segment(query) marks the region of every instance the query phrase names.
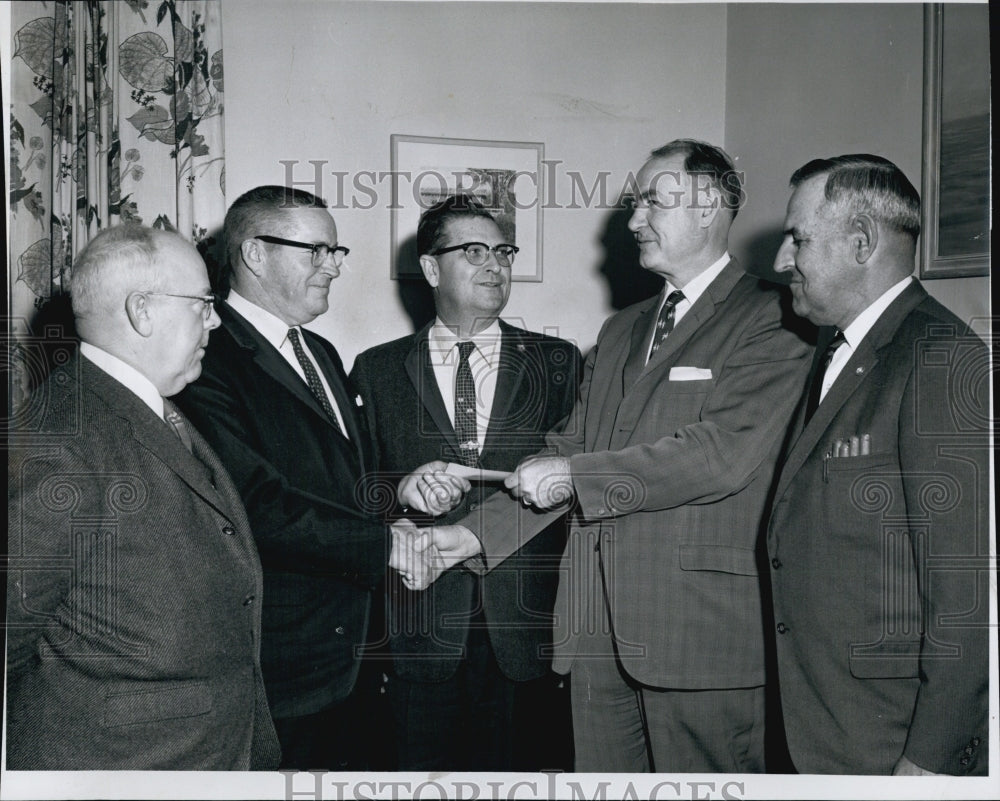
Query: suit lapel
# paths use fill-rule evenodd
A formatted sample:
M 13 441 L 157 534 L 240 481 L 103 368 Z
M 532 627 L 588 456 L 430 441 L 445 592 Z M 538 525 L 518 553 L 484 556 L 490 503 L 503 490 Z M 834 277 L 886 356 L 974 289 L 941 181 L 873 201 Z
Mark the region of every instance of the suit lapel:
M 861 342 L 833 383 L 812 417 L 792 444 L 781 470 L 775 498 L 780 498 L 791 479 L 815 450 L 838 413 L 844 405 L 869 377 L 880 361 L 880 350 L 891 341 L 896 331 L 905 318 L 926 296 L 926 291 L 915 282 L 892 302 Z M 804 410 L 800 402 L 795 425 L 801 425 L 800 420 Z M 816 367 L 816 363 L 810 374 L 810 382 Z
M 483 452 L 487 452 L 496 437 L 501 434 L 511 408 L 525 408 L 518 396 L 530 370 L 528 346 L 518 332 L 500 319 L 501 333 L 501 348 L 493 403 L 489 418 L 490 422 L 485 438 Z
M 232 511 L 214 486 L 214 471 L 223 469 L 213 454 L 209 464 L 188 451 L 167 423 L 158 417 L 139 397 L 85 358 L 81 357 L 82 367 L 81 373 L 83 384 L 107 406 L 113 414 L 122 419 L 137 443 L 173 472 L 199 496 L 228 518 L 232 518 Z M 193 440 L 205 443 L 191 423 L 185 419 Z
M 417 397 L 447 443 L 457 457 L 458 451 L 458 442 L 456 434 L 439 389 L 431 362 L 428 334 L 430 329 L 430 324 L 415 335 L 412 347 L 405 357 L 404 364 L 407 375 L 412 384 Z
M 636 381 L 642 381 L 650 375 L 659 373 L 665 365 L 674 363 L 676 355 L 693 336 L 715 315 L 717 307 L 725 301 L 744 274 L 735 260 L 731 259 L 724 269 L 706 288 L 679 322 L 647 364 Z
M 659 308 L 660 294 L 645 302 L 638 312 L 636 319 L 633 324 L 629 350 L 622 373 L 622 392 L 626 392 L 635 382 L 645 367 L 650 341 L 653 322 L 653 312 Z

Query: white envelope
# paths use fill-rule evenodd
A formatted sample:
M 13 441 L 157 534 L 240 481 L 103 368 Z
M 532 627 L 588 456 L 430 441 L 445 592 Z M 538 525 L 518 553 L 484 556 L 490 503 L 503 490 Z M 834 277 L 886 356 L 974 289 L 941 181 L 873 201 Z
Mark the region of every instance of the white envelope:
M 708 380 L 713 378 L 711 369 L 686 366 L 675 366 L 670 369 L 668 377 L 668 381 L 685 381 Z

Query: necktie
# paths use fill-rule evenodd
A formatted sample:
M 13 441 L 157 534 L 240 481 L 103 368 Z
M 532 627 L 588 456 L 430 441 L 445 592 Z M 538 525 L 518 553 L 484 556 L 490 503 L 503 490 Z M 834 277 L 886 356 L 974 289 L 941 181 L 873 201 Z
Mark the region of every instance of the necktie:
M 476 391 L 468 356 L 476 346 L 472 341 L 458 343 L 459 359 L 456 373 L 454 407 L 455 428 L 459 443 L 459 454 L 463 465 L 474 467 L 478 465 L 479 448 L 476 415 Z
M 337 430 L 343 433 L 335 412 L 315 368 L 305 352 L 296 328 L 290 328 L 287 335 L 291 343 L 296 357 L 305 374 L 307 383 L 311 392 Z
M 164 399 L 164 417 L 187 450 L 193 453 L 193 446 L 191 436 L 183 419 L 174 404 L 166 399 Z
M 845 341 L 843 334 L 838 329 L 833 338 L 825 349 L 823 357 L 810 385 L 804 420 L 807 423 L 818 408 L 825 374 L 833 359 L 836 351 Z
M 675 308 L 684 298 L 683 292 L 679 290 L 674 290 L 667 297 L 659 312 L 647 361 L 656 353 L 667 336 L 673 330 L 675 318 Z

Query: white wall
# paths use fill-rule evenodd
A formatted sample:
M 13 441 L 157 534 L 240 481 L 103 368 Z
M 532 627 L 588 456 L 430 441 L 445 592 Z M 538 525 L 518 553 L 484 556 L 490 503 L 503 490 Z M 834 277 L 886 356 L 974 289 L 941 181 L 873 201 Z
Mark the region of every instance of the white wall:
M 922 180 L 923 5 L 919 4 L 752 4 L 731 4 L 728 19 L 726 114 L 726 147 L 747 174 L 747 204 L 733 228 L 734 250 L 753 272 L 767 273 L 776 251 L 792 172 L 810 159 L 860 151 L 882 155 L 897 163 L 919 190 Z M 987 316 L 989 309 L 989 277 L 924 281 L 926 289 L 966 321 Z
M 227 192 L 230 201 L 254 185 L 286 181 L 282 160 L 300 160 L 295 180 L 312 180 L 311 160 L 327 160 L 329 171 L 389 170 L 390 134 L 544 142 L 546 160 L 561 160 L 555 196 L 569 202 L 568 170 L 580 170 L 589 185 L 601 169 L 613 173 L 608 186 L 619 189 L 628 171 L 638 169 L 649 150 L 677 136 L 691 136 L 721 143 L 724 135 L 726 70 L 726 5 L 700 5 L 533 3 L 359 3 L 328 0 L 285 0 L 278 2 L 224 2 Z M 537 331 L 549 328 L 589 349 L 615 300 L 601 271 L 608 248 L 601 243 L 611 214 L 606 208 L 544 210 L 543 283 L 515 282 L 504 316 Z M 348 367 L 361 349 L 412 332 L 411 322 L 390 277 L 390 217 L 387 191 L 372 210 L 348 209 L 334 211 L 341 241 L 351 247 L 350 268 L 332 286 L 330 311 L 311 325 L 338 346 Z M 334 203 L 335 184 L 328 174 L 320 192 Z M 609 239 L 620 240 L 625 229 L 617 218 Z

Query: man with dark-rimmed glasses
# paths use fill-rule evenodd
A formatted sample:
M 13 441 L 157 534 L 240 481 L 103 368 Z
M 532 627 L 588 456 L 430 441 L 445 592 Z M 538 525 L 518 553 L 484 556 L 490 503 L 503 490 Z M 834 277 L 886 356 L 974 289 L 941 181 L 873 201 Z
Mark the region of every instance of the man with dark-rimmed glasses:
M 235 200 L 224 221 L 230 293 L 218 311 L 223 324 L 205 355 L 203 377 L 178 400 L 219 452 L 243 496 L 264 569 L 262 664 L 269 702 L 282 747 L 284 768 L 366 769 L 361 732 L 372 716 L 358 684 L 360 647 L 366 640 L 373 590 L 385 572 L 389 554 L 387 526 L 362 510 L 362 478 L 376 467 L 368 429 L 335 348 L 328 341 L 301 327 L 327 311 L 330 286 L 349 251 L 339 240 L 336 225 L 323 200 L 305 191 L 277 186 L 261 186 Z
M 500 488 L 499 482 L 467 481 L 452 475 L 456 464 L 468 470 L 508 471 L 542 446 L 544 432 L 568 415 L 577 393 L 580 353 L 570 342 L 520 329 L 498 318 L 509 297 L 512 267 L 518 248 L 492 215 L 472 197 L 456 194 L 424 211 L 416 231 L 420 266 L 434 296 L 436 319 L 418 332 L 368 350 L 357 358 L 352 376 L 362 396 L 377 446 L 380 470 L 397 475 L 399 504 L 391 512 L 392 517 L 423 515 L 423 521 L 459 519 Z M 394 663 L 388 691 L 395 716 L 399 770 L 529 770 L 570 768 L 568 699 L 551 672 L 552 612 L 566 527 L 560 522 L 546 530 L 504 567 L 483 579 L 460 565 L 449 571 L 425 592 L 417 592 L 411 574 L 389 575 L 389 645 Z

